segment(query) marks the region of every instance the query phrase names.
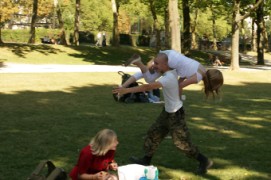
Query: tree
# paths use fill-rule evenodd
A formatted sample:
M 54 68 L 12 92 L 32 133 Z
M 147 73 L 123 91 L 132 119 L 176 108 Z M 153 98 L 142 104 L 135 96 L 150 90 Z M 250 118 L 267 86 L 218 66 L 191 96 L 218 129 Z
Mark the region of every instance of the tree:
M 60 4 L 59 4 L 58 0 L 56 2 L 56 6 L 57 10 L 55 11 L 57 11 L 57 15 L 59 23 L 59 29 L 61 29 L 60 38 L 60 43 L 64 45 L 67 45 L 66 36 L 65 28 L 64 25 L 64 21 L 62 17 L 62 13 Z
M 1 35 L 2 26 L 3 26 L 5 22 L 10 20 L 12 16 L 12 14 L 18 11 L 18 7 L 16 2 L 12 2 L 12 0 L 1 0 L 0 3 L 0 44 L 3 43 Z
M 79 46 L 79 28 L 80 12 L 80 0 L 76 0 L 75 9 L 75 14 L 74 29 L 74 37 L 73 41 L 76 46 Z
M 255 32 L 255 17 L 253 17 L 252 22 L 252 30 L 251 34 L 252 32 L 251 39 L 251 45 L 252 51 L 256 52 L 257 50 L 257 46 L 256 45 L 257 43 L 256 42 L 257 40 Z
M 198 21 L 199 10 L 200 4 L 199 5 L 200 1 L 198 0 L 195 1 L 195 5 L 194 10 L 195 8 L 193 15 L 194 13 L 194 17 L 191 24 L 191 49 L 197 49 L 198 47 L 197 41 L 196 38 L 196 29 Z
M 100 1 L 94 0 L 81 0 L 80 17 L 80 30 L 85 31 L 90 31 L 95 32 L 99 30 L 104 31 L 112 31 L 113 24 L 112 7 L 111 2 L 108 0 L 98 0 Z
M 164 7 L 164 16 L 165 32 L 165 39 L 164 44 L 165 42 L 165 47 L 166 49 L 170 49 L 171 45 L 170 44 L 171 40 L 170 33 L 170 29 L 169 14 L 169 5 L 168 5 Z
M 179 52 L 181 52 L 181 44 L 180 27 L 179 18 L 178 5 L 178 1 L 176 0 L 169 0 L 169 4 L 168 2 L 169 8 L 170 25 L 171 37 L 171 48 Z
M 240 22 L 244 19 L 250 16 L 251 13 L 257 9 L 261 2 L 262 4 L 263 0 L 258 0 L 256 4 L 251 8 L 243 15 L 240 14 L 240 9 L 241 1 L 239 0 L 234 0 L 233 7 L 233 11 L 232 34 L 232 45 L 231 58 L 231 62 L 230 69 L 233 70 L 238 70 L 239 68 L 239 34 L 240 34 L 239 30 L 240 26 Z
M 262 65 L 264 65 L 264 36 L 263 31 L 264 27 L 263 22 L 264 22 L 263 15 L 263 0 L 259 5 L 256 11 L 257 17 L 257 48 L 257 64 Z M 260 0 L 256 0 L 257 3 Z
M 157 16 L 155 7 L 154 0 L 149 0 L 150 9 L 151 11 L 154 22 L 154 29 L 156 40 L 156 52 L 160 52 L 159 51 L 161 48 L 161 40 L 160 33 L 159 24 Z
M 33 9 L 31 22 L 30 33 L 30 37 L 28 41 L 29 44 L 34 44 L 35 42 L 35 26 L 37 18 L 38 12 L 38 0 L 33 0 Z
M 111 0 L 112 7 L 113 17 L 113 34 L 112 45 L 115 46 L 119 46 L 119 37 L 118 22 L 118 4 L 117 0 Z
M 191 48 L 191 44 L 190 27 L 190 15 L 189 0 L 184 0 L 182 1 L 183 11 L 183 32 L 184 30 L 183 35 L 183 46 L 184 52 L 183 52 L 184 54 L 188 53 L 188 52 Z

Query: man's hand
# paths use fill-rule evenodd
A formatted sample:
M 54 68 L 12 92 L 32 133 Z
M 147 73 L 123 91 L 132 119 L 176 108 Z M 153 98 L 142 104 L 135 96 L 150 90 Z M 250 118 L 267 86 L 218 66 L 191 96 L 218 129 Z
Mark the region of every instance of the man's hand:
M 111 163 L 110 162 L 109 169 L 116 171 L 118 168 L 118 164 L 115 162 Z
M 94 173 L 95 179 L 100 180 L 106 180 L 108 178 L 109 174 L 107 172 L 103 171 L 99 172 L 95 174 Z
M 114 89 L 113 87 L 112 93 L 114 94 L 118 94 L 118 96 L 120 96 L 124 94 L 127 94 L 128 93 L 127 88 L 119 87 L 115 87 Z

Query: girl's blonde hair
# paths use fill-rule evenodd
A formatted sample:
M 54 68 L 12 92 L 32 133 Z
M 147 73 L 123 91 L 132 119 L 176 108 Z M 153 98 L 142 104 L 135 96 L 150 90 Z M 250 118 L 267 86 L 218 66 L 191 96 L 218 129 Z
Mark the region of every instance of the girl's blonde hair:
M 90 143 L 93 155 L 103 156 L 104 155 L 110 150 L 110 146 L 114 143 L 117 138 L 117 137 L 116 133 L 112 130 L 108 129 L 104 129 L 100 131 L 91 139 Z
M 216 69 L 209 69 L 211 70 L 207 70 L 205 76 L 203 77 L 204 87 L 204 92 L 207 98 L 208 98 L 210 94 L 212 94 L 214 98 L 216 93 L 216 95 L 219 95 L 220 93 L 220 89 L 224 82 L 224 80 L 222 72 Z

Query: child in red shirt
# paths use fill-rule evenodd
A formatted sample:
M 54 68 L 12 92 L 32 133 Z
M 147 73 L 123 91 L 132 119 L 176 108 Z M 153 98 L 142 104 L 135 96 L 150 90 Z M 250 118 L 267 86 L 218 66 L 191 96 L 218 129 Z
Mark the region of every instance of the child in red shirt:
M 108 170 L 117 170 L 118 167 L 114 160 L 115 153 L 118 142 L 116 133 L 112 130 L 107 129 L 103 129 L 96 134 L 91 140 L 90 144 L 83 148 L 80 153 L 77 164 L 72 170 L 69 175 L 72 180 L 80 180 L 78 179 L 85 180 L 116 180 L 118 179 L 115 175 L 108 173 Z

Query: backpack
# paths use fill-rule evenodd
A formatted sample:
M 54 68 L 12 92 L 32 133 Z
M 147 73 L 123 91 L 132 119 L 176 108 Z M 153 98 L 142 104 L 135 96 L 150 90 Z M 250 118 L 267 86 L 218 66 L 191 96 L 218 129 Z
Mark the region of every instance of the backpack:
M 149 102 L 148 96 L 144 93 L 146 92 L 139 92 L 135 93 L 129 93 L 124 95 L 119 98 L 117 95 L 118 94 L 113 94 L 113 97 L 115 101 L 119 102 L 132 103 L 137 102 L 141 102 L 145 103 Z M 118 71 L 118 74 L 121 75 L 122 81 L 121 79 L 121 84 L 122 84 L 128 80 L 131 76 L 130 74 L 125 73 L 121 71 Z M 132 87 L 138 86 L 139 84 L 138 82 L 134 82 L 128 86 L 129 88 Z
M 27 179 L 28 180 L 68 180 L 68 177 L 66 172 L 61 168 L 55 166 L 52 161 L 47 160 L 43 160 L 45 161 L 41 161 L 36 168 Z

